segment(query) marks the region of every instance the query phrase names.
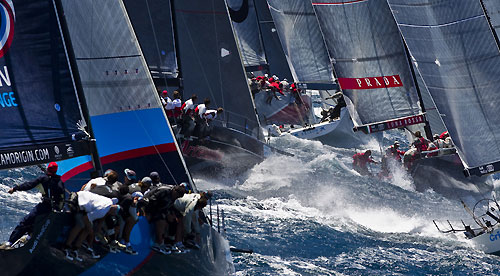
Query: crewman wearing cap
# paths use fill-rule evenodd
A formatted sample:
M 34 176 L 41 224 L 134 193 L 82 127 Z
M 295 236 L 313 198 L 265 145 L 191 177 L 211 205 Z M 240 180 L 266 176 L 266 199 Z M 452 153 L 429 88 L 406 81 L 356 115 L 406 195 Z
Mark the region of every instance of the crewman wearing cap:
M 386 148 L 384 156 L 382 157 L 381 168 L 381 175 L 384 176 L 388 176 L 389 174 L 389 166 L 388 164 L 389 160 L 396 160 L 398 164 L 401 164 L 402 159 L 401 156 L 404 156 L 405 152 L 398 149 L 400 145 L 398 141 L 395 141 L 394 144 Z
M 61 179 L 61 176 L 56 174 L 58 167 L 57 163 L 51 162 L 48 166 L 45 173 L 32 181 L 26 182 L 12 188 L 8 192 L 11 194 L 17 191 L 26 191 L 35 188 L 39 189 L 42 195 L 42 202 L 36 205 L 27 216 L 25 216 L 15 228 L 5 246 L 10 246 L 23 236 L 26 232 L 31 236 L 36 217 L 40 215 L 49 213 L 53 210 L 61 210 L 64 203 L 64 195 L 65 189 L 64 184 Z

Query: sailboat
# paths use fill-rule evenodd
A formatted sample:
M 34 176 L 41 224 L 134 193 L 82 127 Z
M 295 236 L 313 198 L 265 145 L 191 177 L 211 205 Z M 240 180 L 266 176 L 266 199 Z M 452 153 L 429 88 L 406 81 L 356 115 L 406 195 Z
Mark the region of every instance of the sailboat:
M 269 75 L 267 77 L 276 76 L 281 80 L 287 79 L 291 84 L 292 76 L 286 58 L 281 46 L 276 27 L 269 11 L 266 1 L 256 0 L 228 0 L 227 3 L 232 24 L 237 40 L 245 70 L 249 79 L 253 77 Z M 268 96 L 265 89 L 259 90 L 253 90 L 253 98 L 258 116 L 262 125 L 265 126 L 272 124 L 280 125 L 285 124 L 302 125 L 310 113 L 311 107 L 311 98 L 305 94 L 300 95 L 300 100 L 303 105 L 294 105 L 295 97 L 290 91 L 284 88 L 283 94 L 269 101 Z
M 317 138 L 328 134 L 337 128 L 347 109 L 341 110 L 337 119 L 320 122 L 321 116 L 320 112 L 315 111 L 327 110 L 333 107 L 338 103 L 330 98 L 339 90 L 338 85 L 335 81 L 334 73 L 318 22 L 311 3 L 304 1 L 289 1 L 269 0 L 269 9 L 273 17 L 281 42 L 285 55 L 290 66 L 294 81 L 305 91 L 314 92 L 316 101 L 319 106 L 312 106 L 309 114 L 309 118 L 304 127 L 290 129 L 288 132 L 297 137 L 309 139 Z
M 389 0 L 388 2 L 393 12 L 394 17 L 405 40 L 414 63 L 433 99 L 444 123 L 455 145 L 466 176 L 484 176 L 500 170 L 500 129 L 500 119 L 498 115 L 500 108 L 500 99 L 497 92 L 500 75 L 500 49 L 494 26 L 484 11 L 492 10 L 493 6 L 486 5 L 487 1 L 442 1 L 419 6 L 404 0 Z M 468 237 L 487 253 L 500 253 L 500 244 L 495 236 L 498 227 L 478 218 L 480 231 L 469 233 Z M 482 209 L 488 211 L 497 211 L 496 199 L 491 200 L 493 209 Z M 493 220 L 494 225 L 499 219 L 488 214 L 483 220 Z
M 221 176 L 241 174 L 254 165 L 262 161 L 266 149 L 259 123 L 234 35 L 225 1 L 173 1 L 146 0 L 142 1 L 124 1 L 126 7 L 142 48 L 147 50 L 146 61 L 152 74 L 156 74 L 155 85 L 162 87 L 168 87 L 169 91 L 180 90 L 186 99 L 192 94 L 197 94 L 199 100 L 210 99 L 212 110 L 222 106 L 224 112 L 211 123 L 214 127 L 209 140 L 183 139 L 180 145 L 188 166 L 193 174 L 197 174 Z M 158 68 L 173 68 L 160 74 Z M 177 65 L 167 65 L 166 60 Z
M 120 0 L 86 1 L 23 0 L 2 2 L 3 34 L 2 58 L 2 101 L 0 110 L 2 123 L 0 140 L 2 169 L 59 161 L 59 173 L 70 191 L 76 191 L 92 176 L 109 167 L 121 173 L 124 168 L 133 168 L 139 176 L 148 175 L 150 171 L 157 170 L 165 183 L 188 182 L 196 190 L 164 113 L 123 5 Z M 98 274 L 121 275 L 133 273 L 155 275 L 227 275 L 233 272 L 227 241 L 216 231 L 207 225 L 203 226 L 201 249 L 183 255 L 171 256 L 156 254 L 150 248 L 152 231 L 148 222 L 142 217 L 132 231 L 131 241 L 139 254 L 135 255 L 104 253 L 98 260 L 84 254 L 82 262 L 70 262 L 59 248 L 73 222 L 71 213 L 53 212 L 37 219 L 32 237 L 21 247 L 9 250 L 0 250 L 0 266 L 4 275 L 34 275 L 45 273 L 68 275 L 84 274 L 93 275 Z

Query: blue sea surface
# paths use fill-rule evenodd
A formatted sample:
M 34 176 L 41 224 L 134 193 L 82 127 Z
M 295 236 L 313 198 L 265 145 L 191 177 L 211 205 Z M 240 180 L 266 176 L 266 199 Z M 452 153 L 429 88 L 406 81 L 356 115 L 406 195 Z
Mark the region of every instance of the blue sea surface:
M 431 190 L 417 192 L 410 176 L 403 170 L 395 171 L 393 179 L 384 181 L 360 175 L 353 171 L 351 165 L 353 153 L 370 148 L 375 151 L 380 147 L 375 139 L 370 139 L 356 148 L 327 146 L 317 141 L 302 140 L 289 136 L 273 142 L 275 146 L 293 153 L 295 157 L 272 155 L 241 178 L 235 179 L 224 177 L 218 180 L 198 178 L 194 180 L 200 189 L 215 191 L 215 200 L 212 210 L 215 222 L 215 203 L 225 212 L 224 228 L 231 246 L 242 249 L 252 249 L 254 254 L 232 253 L 237 275 L 471 275 L 500 275 L 500 257 L 484 254 L 473 246 L 462 233 L 441 234 L 431 220 L 436 220 L 445 228 L 447 218 L 456 226 L 461 226 L 460 218 L 470 223 L 470 217 L 459 201 L 450 199 Z M 0 239 L 6 240 L 15 225 L 41 198 L 34 192 L 17 192 L 12 195 L 7 193 L 8 188 L 39 175 L 39 170 L 34 167 L 0 172 Z M 380 153 L 375 153 L 375 159 L 380 160 Z M 383 139 L 403 139 L 390 136 Z M 375 171 L 379 169 L 376 165 L 371 168 Z

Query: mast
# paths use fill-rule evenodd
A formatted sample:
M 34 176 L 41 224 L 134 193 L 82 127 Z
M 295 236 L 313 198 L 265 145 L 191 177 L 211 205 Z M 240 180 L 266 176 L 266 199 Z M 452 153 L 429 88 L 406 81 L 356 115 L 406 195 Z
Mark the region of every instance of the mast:
M 60 30 L 62 34 L 63 43 L 65 44 L 67 54 L 69 58 L 69 64 L 71 73 L 74 80 L 75 88 L 79 104 L 81 108 L 82 114 L 87 125 L 87 131 L 90 136 L 89 142 L 91 153 L 91 157 L 93 165 L 94 171 L 91 173 L 93 178 L 103 174 L 101 161 L 98 153 L 95 136 L 91 125 L 90 116 L 88 110 L 87 104 L 85 98 L 83 94 L 83 88 L 80 77 L 78 73 L 74 74 L 73 72 L 79 70 L 75 61 L 76 60 L 68 29 L 66 20 L 62 9 L 62 5 L 59 0 L 53 0 L 54 5 L 56 10 L 56 15 L 60 23 Z

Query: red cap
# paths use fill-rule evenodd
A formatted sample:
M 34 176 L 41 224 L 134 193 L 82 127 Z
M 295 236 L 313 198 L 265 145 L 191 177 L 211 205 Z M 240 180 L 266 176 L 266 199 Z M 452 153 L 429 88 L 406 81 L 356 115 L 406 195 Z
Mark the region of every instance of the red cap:
M 167 95 L 168 93 L 168 91 L 167 90 L 163 90 L 162 93 L 163 95 Z
M 58 168 L 58 164 L 55 162 L 50 162 L 48 166 L 47 167 L 47 172 L 51 174 L 55 174 L 57 172 Z

